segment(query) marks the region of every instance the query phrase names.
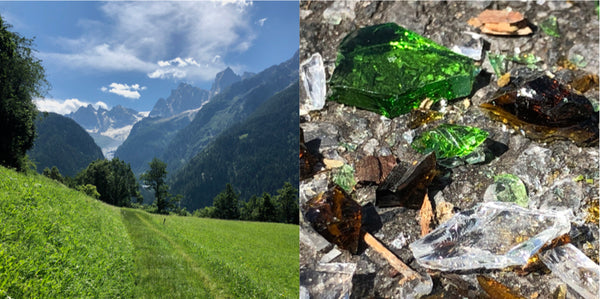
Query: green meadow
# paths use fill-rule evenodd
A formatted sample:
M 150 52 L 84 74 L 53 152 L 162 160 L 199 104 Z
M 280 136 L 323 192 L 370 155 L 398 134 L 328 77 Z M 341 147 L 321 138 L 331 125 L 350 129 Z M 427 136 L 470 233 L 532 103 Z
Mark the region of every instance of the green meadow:
M 298 225 L 219 220 L 190 217 L 156 215 L 140 210 L 110 206 L 39 175 L 18 173 L 0 166 L 0 263 L 0 298 L 64 298 L 68 297 L 133 298 L 299 298 L 298 245 Z

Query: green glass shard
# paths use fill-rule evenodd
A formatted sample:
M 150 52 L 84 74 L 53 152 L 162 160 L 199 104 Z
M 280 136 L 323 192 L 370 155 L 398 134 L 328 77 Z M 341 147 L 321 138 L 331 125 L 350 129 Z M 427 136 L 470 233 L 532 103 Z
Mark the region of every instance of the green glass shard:
M 436 128 L 425 132 L 414 139 L 411 145 L 417 152 L 427 154 L 434 151 L 438 160 L 457 157 L 463 157 L 469 154 L 483 142 L 490 133 L 475 127 L 465 126 L 446 124 L 442 124 Z
M 539 57 L 533 54 L 524 53 L 520 53 L 520 54 L 510 57 L 510 60 L 522 64 L 532 65 L 537 63 L 543 60 Z
M 395 117 L 409 112 L 418 107 L 423 99 L 428 98 L 434 101 L 444 98 L 449 100 L 469 95 L 475 78 L 480 70 L 470 58 L 456 53 L 432 41 L 393 23 L 388 23 L 360 29 L 346 36 L 340 45 L 335 70 L 330 81 L 330 86 L 333 92 L 330 99 L 349 105 L 376 112 L 388 117 Z
M 497 77 L 499 77 L 506 73 L 506 55 L 500 54 L 496 54 L 488 53 L 488 59 Z
M 333 182 L 349 193 L 351 192 L 356 182 L 354 178 L 354 171 L 353 167 L 345 163 L 343 166 L 335 170 L 333 174 Z
M 558 26 L 557 18 L 554 16 L 550 16 L 538 24 L 539 26 L 547 35 L 554 37 L 560 37 Z
M 511 202 L 523 207 L 527 208 L 529 199 L 527 193 L 526 188 L 523 182 L 517 176 L 510 174 L 502 174 L 494 177 L 494 182 L 486 191 L 484 197 L 488 196 L 492 199 L 498 201 L 507 202 Z

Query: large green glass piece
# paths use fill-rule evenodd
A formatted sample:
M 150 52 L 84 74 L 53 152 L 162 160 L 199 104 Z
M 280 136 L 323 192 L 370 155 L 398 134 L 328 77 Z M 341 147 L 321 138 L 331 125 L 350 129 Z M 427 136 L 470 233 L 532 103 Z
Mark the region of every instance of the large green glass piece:
M 438 160 L 457 157 L 463 157 L 474 151 L 487 137 L 489 133 L 476 127 L 465 126 L 446 124 L 442 124 L 436 128 L 425 132 L 414 139 L 411 145 L 416 151 L 425 154 L 434 151 Z
M 432 41 L 393 23 L 388 23 L 359 29 L 346 36 L 340 45 L 335 70 L 330 81 L 330 86 L 333 92 L 331 100 L 376 112 L 388 117 L 395 117 L 409 112 L 420 105 L 421 101 L 426 98 L 437 101 L 443 98 L 449 100 L 470 95 L 475 77 L 480 71 L 472 59 L 454 52 Z

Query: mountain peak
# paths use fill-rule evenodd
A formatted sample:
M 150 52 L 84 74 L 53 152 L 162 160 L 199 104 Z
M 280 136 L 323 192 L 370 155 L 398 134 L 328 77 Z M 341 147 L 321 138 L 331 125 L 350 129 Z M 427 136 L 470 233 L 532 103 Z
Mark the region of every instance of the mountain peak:
M 176 89 L 172 90 L 170 96 L 166 99 L 160 98 L 156 103 L 149 115 L 153 117 L 156 116 L 165 118 L 176 115 L 188 110 L 192 110 L 201 107 L 203 103 L 207 101 L 209 97 L 209 91 L 195 87 L 187 83 L 181 82 Z
M 237 75 L 229 66 L 227 68 L 220 72 L 216 74 L 215 79 L 210 91 L 210 96 L 211 98 L 215 95 L 219 93 L 224 89 L 233 84 L 241 80 L 241 76 Z

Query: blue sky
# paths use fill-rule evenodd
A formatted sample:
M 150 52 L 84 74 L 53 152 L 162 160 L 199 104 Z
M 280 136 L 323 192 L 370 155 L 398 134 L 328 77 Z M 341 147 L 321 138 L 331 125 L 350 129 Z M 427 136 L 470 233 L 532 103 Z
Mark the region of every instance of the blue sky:
M 34 38 L 34 47 L 38 52 L 36 56 L 42 60 L 51 89 L 45 98 L 36 100 L 39 108 L 64 114 L 75 110 L 82 105 L 92 104 L 109 108 L 119 105 L 141 111 L 149 111 L 160 97 L 166 98 L 182 81 L 209 90 L 215 74 L 229 66 L 237 73 L 256 72 L 289 59 L 299 47 L 299 3 L 294 1 L 253 1 L 229 0 L 225 1 L 129 2 L 0 2 L 0 14 L 22 37 Z

